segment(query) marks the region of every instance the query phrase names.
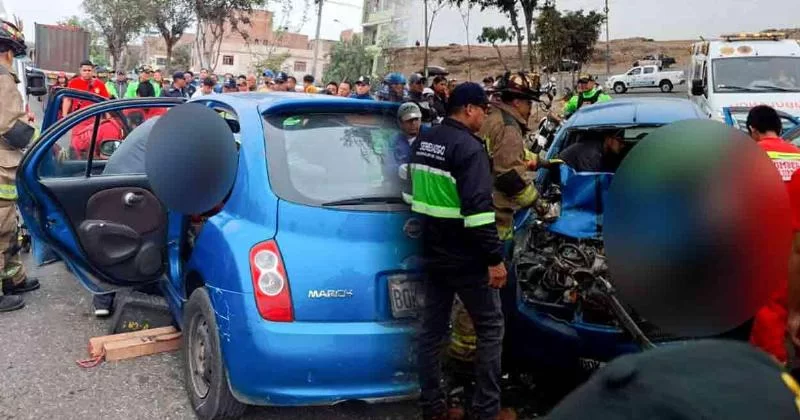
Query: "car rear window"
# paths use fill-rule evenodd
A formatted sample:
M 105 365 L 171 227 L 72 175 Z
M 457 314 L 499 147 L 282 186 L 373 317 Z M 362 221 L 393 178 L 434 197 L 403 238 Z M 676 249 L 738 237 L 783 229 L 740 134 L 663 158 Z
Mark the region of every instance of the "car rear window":
M 373 204 L 380 202 L 380 198 L 396 198 L 383 203 L 392 205 L 401 200 L 402 185 L 395 156 L 396 141 L 404 141 L 393 116 L 377 114 L 326 113 L 312 114 L 269 116 L 265 118 L 266 152 L 272 190 L 282 199 L 306 205 L 324 206 L 346 200 L 355 201 L 366 199 Z

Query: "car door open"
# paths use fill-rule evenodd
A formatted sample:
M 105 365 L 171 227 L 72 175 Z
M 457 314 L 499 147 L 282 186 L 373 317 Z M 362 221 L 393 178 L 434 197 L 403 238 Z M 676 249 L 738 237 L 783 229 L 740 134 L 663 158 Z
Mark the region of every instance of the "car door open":
M 152 193 L 142 163 L 140 171 L 135 166 L 110 175 L 106 170 L 109 154 L 124 153 L 126 140 L 139 141 L 147 120 L 157 117 L 184 100 L 172 98 L 142 98 L 132 100 L 116 101 L 88 106 L 60 120 L 47 130 L 23 160 L 18 178 L 21 211 L 35 239 L 52 248 L 70 267 L 88 288 L 96 289 L 98 284 L 106 283 L 118 286 L 135 286 L 157 279 L 164 271 L 167 222 L 167 210 Z M 59 106 L 57 101 L 49 106 Z

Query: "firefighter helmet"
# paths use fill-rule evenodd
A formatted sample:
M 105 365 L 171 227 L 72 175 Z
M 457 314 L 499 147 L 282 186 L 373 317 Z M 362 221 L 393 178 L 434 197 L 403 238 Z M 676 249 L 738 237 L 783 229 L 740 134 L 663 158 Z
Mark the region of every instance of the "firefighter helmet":
M 499 79 L 495 85 L 496 91 L 503 92 L 508 92 L 524 98 L 535 100 L 540 97 L 540 80 L 539 75 L 519 71 L 518 73 L 507 72 Z
M 27 51 L 27 45 L 26 47 L 24 36 L 21 30 L 17 28 L 17 26 L 8 21 L 0 20 L 0 44 L 9 46 L 15 57 L 25 56 Z

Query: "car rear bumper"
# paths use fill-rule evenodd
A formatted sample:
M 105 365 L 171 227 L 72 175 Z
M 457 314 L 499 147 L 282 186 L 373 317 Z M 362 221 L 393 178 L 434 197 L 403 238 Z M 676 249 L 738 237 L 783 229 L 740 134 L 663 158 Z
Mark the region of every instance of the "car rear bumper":
M 329 405 L 348 400 L 363 400 L 369 402 L 379 402 L 413 398 L 417 393 L 415 330 L 411 324 L 398 322 L 386 323 L 364 322 L 347 323 L 301 322 L 283 323 L 267 322 L 258 315 L 252 295 L 215 290 L 212 294 L 219 327 L 220 340 L 233 394 L 241 401 L 253 405 L 293 406 L 298 405 Z

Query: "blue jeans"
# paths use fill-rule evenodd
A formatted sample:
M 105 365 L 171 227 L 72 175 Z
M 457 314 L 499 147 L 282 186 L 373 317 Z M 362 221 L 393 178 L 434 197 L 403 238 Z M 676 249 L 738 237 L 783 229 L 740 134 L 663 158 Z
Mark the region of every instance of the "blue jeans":
M 469 313 L 475 328 L 477 337 L 477 346 L 475 366 L 476 374 L 476 387 L 472 403 L 473 415 L 478 419 L 494 419 L 500 411 L 500 388 L 502 343 L 504 332 L 504 322 L 498 289 L 489 288 L 488 268 L 482 272 L 467 274 L 448 272 L 429 272 L 424 281 L 425 294 L 418 354 L 419 375 L 421 390 L 421 404 L 424 416 L 433 416 L 447 412 L 445 393 L 441 386 L 442 378 L 441 353 L 444 341 L 447 336 L 454 296 L 458 295 Z

